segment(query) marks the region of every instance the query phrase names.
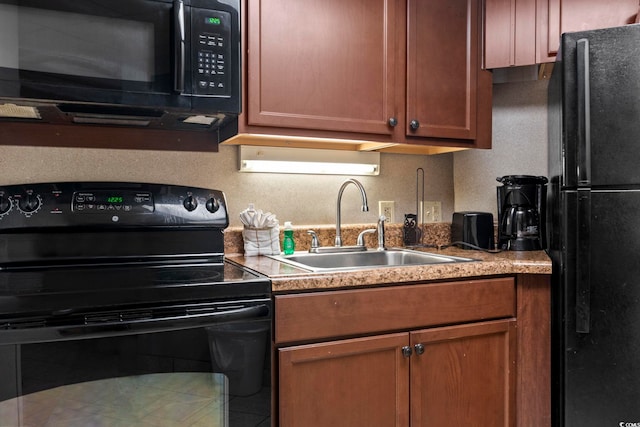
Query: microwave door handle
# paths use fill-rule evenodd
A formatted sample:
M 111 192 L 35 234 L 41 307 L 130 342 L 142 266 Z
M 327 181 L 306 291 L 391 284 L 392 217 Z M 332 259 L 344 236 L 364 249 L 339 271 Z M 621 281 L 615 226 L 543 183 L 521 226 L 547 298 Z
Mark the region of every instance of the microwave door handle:
M 175 56 L 174 79 L 174 88 L 176 92 L 184 92 L 186 50 L 185 35 L 185 15 L 184 4 L 182 0 L 174 0 L 174 30 Z

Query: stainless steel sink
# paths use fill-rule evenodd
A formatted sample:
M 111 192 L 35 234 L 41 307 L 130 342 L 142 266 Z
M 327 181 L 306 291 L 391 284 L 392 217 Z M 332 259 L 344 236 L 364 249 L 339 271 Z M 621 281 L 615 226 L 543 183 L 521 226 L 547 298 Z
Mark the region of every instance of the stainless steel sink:
M 423 265 L 449 263 L 455 263 L 475 261 L 474 259 L 436 254 L 403 249 L 390 249 L 381 251 L 371 250 L 359 252 L 315 253 L 301 252 L 285 256 L 270 256 L 273 258 L 285 263 L 304 269 L 313 271 L 350 270 L 377 267 L 390 267 Z

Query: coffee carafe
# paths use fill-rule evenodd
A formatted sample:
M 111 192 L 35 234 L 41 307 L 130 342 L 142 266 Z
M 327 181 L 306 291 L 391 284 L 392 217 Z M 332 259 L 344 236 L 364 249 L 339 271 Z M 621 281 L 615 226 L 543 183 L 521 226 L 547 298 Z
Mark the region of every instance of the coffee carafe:
M 510 175 L 497 178 L 495 179 L 504 185 L 497 187 L 498 217 L 498 235 L 499 247 L 504 250 L 524 251 L 541 250 L 545 245 L 544 241 L 545 237 L 546 183 L 548 182 L 547 177 L 523 175 Z

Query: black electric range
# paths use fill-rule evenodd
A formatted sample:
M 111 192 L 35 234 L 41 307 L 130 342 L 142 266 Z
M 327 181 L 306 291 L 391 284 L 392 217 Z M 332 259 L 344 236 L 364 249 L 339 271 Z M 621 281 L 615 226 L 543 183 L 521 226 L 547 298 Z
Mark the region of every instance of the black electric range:
M 212 316 L 244 318 L 249 315 L 271 316 L 271 285 L 268 279 L 224 261 L 224 230 L 228 225 L 228 211 L 224 194 L 218 190 L 171 185 L 115 182 L 66 182 L 0 186 L 0 344 L 65 338 L 81 334 L 101 334 L 105 329 L 116 330 L 124 334 L 142 327 L 179 325 L 185 321 L 210 321 Z

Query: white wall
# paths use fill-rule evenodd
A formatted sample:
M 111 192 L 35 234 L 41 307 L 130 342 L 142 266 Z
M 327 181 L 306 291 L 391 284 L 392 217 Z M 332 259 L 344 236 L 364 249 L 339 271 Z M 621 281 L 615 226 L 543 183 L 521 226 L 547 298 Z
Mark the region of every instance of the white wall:
M 493 133 L 491 150 L 473 150 L 454 153 L 454 177 L 455 211 L 473 211 L 492 212 L 495 218 L 497 211 L 496 187 L 500 185 L 495 178 L 507 175 L 526 175 L 547 176 L 547 80 L 493 84 Z

